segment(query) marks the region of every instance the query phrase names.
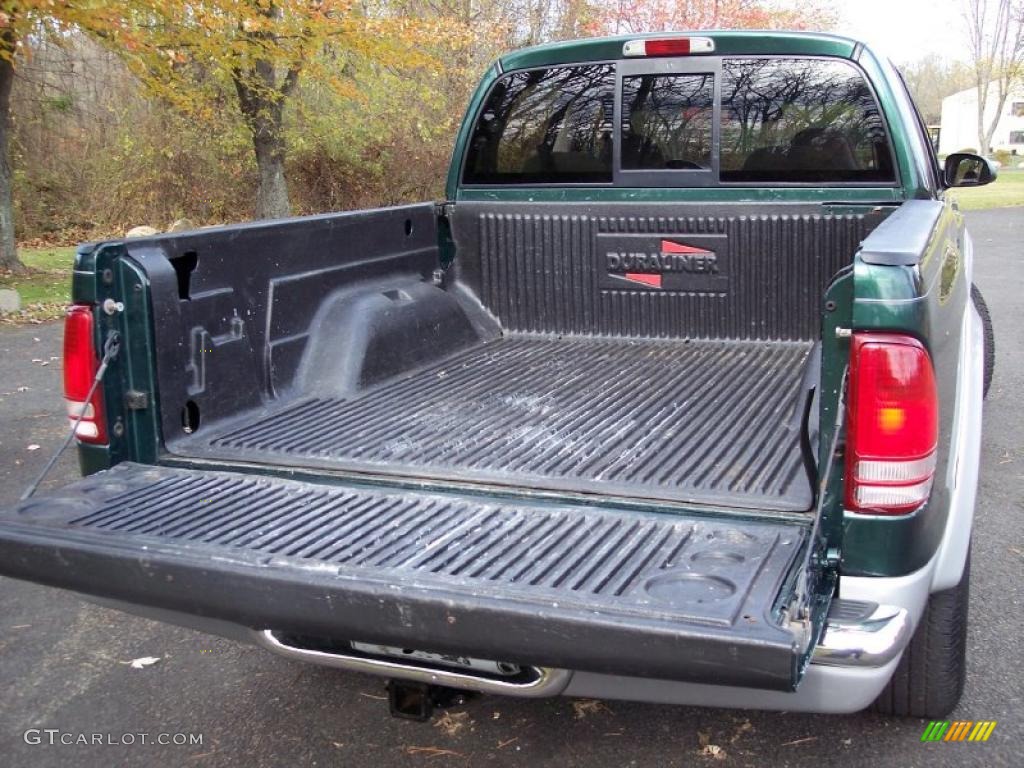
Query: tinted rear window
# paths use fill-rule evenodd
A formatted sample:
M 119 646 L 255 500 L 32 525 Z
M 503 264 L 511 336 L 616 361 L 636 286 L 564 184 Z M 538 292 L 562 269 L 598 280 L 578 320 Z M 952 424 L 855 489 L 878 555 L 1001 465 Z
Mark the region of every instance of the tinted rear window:
M 466 183 L 607 183 L 612 181 L 612 146 L 615 69 L 611 64 L 550 69 L 515 73 L 500 80 L 490 94 L 473 133 L 467 158 L 465 177 Z
M 726 59 L 723 65 L 720 177 L 723 182 L 890 182 L 894 180 L 890 149 L 882 116 L 875 100 L 862 75 L 852 65 L 838 60 L 776 59 Z
M 622 139 L 621 165 L 624 170 L 655 169 L 711 169 L 714 90 L 714 80 L 711 74 L 634 75 L 623 78 L 621 135 Z
M 615 93 L 615 64 L 568 66 L 508 73 L 496 82 L 480 113 L 469 142 L 463 180 L 467 184 L 611 184 L 615 178 L 613 143 L 621 142 L 621 171 L 658 170 L 658 184 L 685 187 L 695 178 L 684 171 L 713 171 L 718 159 L 718 183 L 793 184 L 894 183 L 895 175 L 884 119 L 866 79 L 852 63 L 832 58 L 721 58 L 720 119 L 716 125 L 715 78 L 711 73 L 643 73 L 623 75 L 620 95 Z M 621 99 L 621 122 L 617 127 L 613 122 L 616 96 Z M 712 156 L 718 144 L 719 158 Z

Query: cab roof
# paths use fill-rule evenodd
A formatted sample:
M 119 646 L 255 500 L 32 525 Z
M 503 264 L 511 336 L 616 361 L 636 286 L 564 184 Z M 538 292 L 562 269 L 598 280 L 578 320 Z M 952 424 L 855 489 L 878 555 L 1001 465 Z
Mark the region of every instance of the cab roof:
M 689 31 L 634 34 L 556 42 L 514 51 L 500 58 L 497 62 L 503 71 L 578 62 L 613 60 L 623 58 L 623 44 L 631 40 L 689 36 L 709 37 L 715 42 L 715 55 L 750 54 L 798 55 L 816 55 L 852 58 L 862 44 L 855 40 L 831 34 L 785 31 L 696 31 Z

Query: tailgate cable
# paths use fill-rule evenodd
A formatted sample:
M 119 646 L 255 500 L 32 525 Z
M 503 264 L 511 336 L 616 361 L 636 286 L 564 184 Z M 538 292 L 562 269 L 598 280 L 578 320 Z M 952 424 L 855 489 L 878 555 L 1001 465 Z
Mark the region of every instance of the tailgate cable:
M 19 499 L 23 501 L 31 497 L 51 470 L 58 459 L 68 447 L 75 436 L 78 428 L 85 416 L 86 410 L 84 404 L 63 443 L 58 450 L 51 458 L 35 481 L 27 489 Z M 120 347 L 120 335 L 116 330 L 108 335 L 104 345 L 104 354 L 88 393 L 84 399 L 83 403 L 89 403 L 106 372 L 109 364 L 118 354 Z

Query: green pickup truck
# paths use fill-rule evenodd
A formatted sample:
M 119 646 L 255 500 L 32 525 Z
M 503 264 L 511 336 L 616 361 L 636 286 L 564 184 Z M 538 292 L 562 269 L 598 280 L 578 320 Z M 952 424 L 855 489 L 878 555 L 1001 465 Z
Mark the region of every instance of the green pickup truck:
M 992 367 L 991 325 L 971 281 L 973 249 L 949 187 L 987 184 L 995 172 L 983 157 L 961 154 L 938 161 L 903 81 L 893 66 L 856 41 L 821 34 L 704 32 L 571 41 L 510 53 L 485 72 L 457 137 L 444 201 L 250 224 L 82 246 L 77 254 L 65 340 L 65 394 L 86 477 L 0 514 L 0 573 L 75 591 L 105 605 L 260 645 L 285 657 L 388 677 L 396 714 L 422 717 L 445 688 L 532 697 L 566 695 L 714 706 L 940 717 L 953 709 L 963 689 L 971 530 L 979 465 L 983 395 Z

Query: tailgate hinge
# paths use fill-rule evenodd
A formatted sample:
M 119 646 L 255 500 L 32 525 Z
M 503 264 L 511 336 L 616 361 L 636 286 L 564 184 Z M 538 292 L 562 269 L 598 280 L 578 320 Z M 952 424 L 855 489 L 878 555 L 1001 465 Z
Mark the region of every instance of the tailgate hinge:
M 841 551 L 839 547 L 828 547 L 825 553 L 824 565 L 829 568 L 838 569 L 841 561 Z

